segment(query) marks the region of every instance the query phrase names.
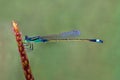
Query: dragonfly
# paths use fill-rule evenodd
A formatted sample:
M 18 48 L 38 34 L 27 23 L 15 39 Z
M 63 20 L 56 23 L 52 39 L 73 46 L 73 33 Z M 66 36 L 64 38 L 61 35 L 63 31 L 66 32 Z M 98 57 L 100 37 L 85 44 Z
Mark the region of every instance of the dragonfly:
M 63 41 L 85 41 L 97 43 L 103 43 L 103 40 L 94 38 L 92 39 L 80 39 L 75 37 L 78 37 L 80 35 L 80 31 L 78 30 L 74 30 L 70 31 L 57 34 L 50 35 L 44 36 L 31 36 L 33 37 L 29 36 L 26 35 L 24 39 L 24 44 L 27 48 L 27 45 L 29 49 L 32 50 L 33 50 L 33 43 L 41 43 L 50 42 Z

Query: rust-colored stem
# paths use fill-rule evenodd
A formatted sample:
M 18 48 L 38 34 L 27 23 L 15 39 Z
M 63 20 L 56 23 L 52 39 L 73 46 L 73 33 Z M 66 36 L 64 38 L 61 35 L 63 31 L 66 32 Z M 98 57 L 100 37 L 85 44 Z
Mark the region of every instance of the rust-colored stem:
M 34 80 L 34 78 L 31 71 L 29 61 L 24 47 L 22 40 L 22 36 L 18 28 L 18 24 L 14 21 L 12 21 L 13 30 L 15 35 L 18 46 L 19 54 L 20 52 L 21 61 L 24 73 L 26 80 Z

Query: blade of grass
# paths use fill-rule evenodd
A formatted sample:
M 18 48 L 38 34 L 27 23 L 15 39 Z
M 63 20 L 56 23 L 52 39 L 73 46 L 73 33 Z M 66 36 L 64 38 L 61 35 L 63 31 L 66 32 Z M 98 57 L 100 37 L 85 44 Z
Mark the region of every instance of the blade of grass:
M 18 49 L 20 54 L 22 66 L 26 80 L 34 80 L 34 78 L 32 74 L 29 62 L 25 49 L 22 41 L 22 36 L 21 32 L 20 32 L 18 27 L 19 27 L 17 23 L 14 21 L 12 21 L 13 30 L 16 38 L 17 46 L 18 44 Z

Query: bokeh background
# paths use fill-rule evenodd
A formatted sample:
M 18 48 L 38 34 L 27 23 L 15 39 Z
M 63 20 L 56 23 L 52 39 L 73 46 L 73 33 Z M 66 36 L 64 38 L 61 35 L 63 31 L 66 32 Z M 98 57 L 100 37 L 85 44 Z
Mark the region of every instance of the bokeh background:
M 82 35 L 78 38 L 99 38 L 105 41 L 103 44 L 92 43 L 88 42 L 59 42 L 43 43 L 39 43 L 34 45 L 34 51 L 28 51 L 28 55 L 35 80 L 120 80 L 120 44 L 119 46 L 120 38 L 119 34 L 120 30 L 120 0 L 9 0 L 11 1 L 5 0 L 0 0 L 0 80 L 25 80 L 20 60 L 19 54 L 17 50 L 17 46 L 14 35 L 11 28 L 11 20 L 15 20 L 19 23 L 20 29 L 24 38 L 24 35 L 34 36 L 39 35 L 45 35 L 59 33 L 72 30 L 80 30 Z

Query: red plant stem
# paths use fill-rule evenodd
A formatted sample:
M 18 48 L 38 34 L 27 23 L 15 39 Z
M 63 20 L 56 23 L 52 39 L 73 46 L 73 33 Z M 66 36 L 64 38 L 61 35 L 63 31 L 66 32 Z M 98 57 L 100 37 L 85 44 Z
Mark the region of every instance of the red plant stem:
M 22 65 L 24 73 L 26 80 L 34 80 L 34 78 L 31 71 L 29 61 L 24 47 L 22 40 L 22 36 L 18 28 L 18 24 L 14 21 L 12 21 L 13 30 L 16 38 L 16 41 L 18 45 L 18 49 L 20 54 L 21 60 Z

